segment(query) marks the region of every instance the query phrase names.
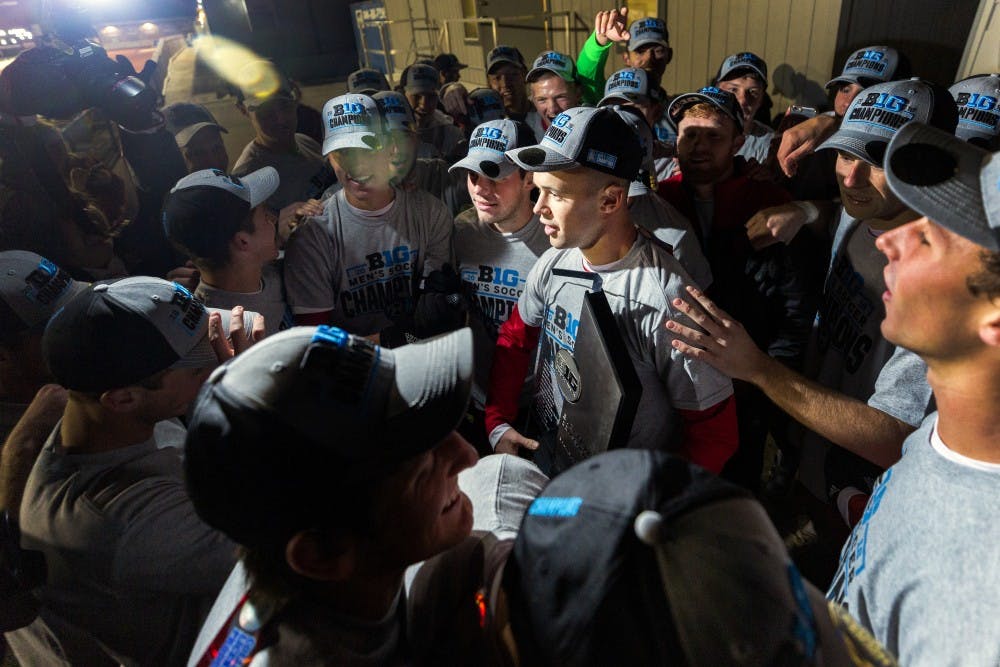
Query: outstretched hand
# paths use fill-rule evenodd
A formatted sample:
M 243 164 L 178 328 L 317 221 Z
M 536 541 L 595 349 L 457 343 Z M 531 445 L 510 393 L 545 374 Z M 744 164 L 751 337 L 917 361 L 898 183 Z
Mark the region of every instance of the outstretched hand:
M 628 8 L 623 6 L 619 9 L 598 12 L 595 17 L 595 37 L 598 44 L 603 47 L 611 42 L 618 43 L 628 42 L 630 35 L 627 28 L 627 20 Z
M 770 358 L 758 348 L 741 323 L 735 320 L 695 287 L 687 286 L 690 299 L 674 298 L 673 305 L 693 320 L 703 331 L 692 328 L 674 320 L 667 320 L 666 328 L 678 337 L 672 341 L 673 347 L 689 357 L 704 361 L 732 378 L 753 382 L 765 368 Z

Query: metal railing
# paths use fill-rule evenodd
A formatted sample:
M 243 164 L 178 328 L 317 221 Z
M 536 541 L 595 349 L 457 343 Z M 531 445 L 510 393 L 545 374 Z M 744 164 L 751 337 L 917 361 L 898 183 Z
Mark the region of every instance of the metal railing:
M 493 17 L 441 19 L 441 26 L 437 41 L 438 51 L 442 53 L 453 53 L 452 42 L 453 25 L 459 26 L 469 24 L 489 26 L 492 48 L 498 44 L 498 29 L 510 22 L 521 22 L 541 20 L 546 51 L 553 49 L 553 35 L 562 33 L 566 52 L 574 54 L 579 51 L 579 45 L 573 37 L 578 31 L 588 35 L 591 28 L 574 10 L 563 11 Z M 386 75 L 392 84 L 394 64 L 392 58 L 398 51 L 387 47 L 387 26 L 411 24 L 413 30 L 438 30 L 438 20 L 426 17 L 407 19 L 379 19 L 369 20 L 357 15 L 357 22 L 361 43 L 362 67 L 371 67 L 370 53 L 380 54 L 386 64 Z M 366 28 L 374 28 L 379 32 L 380 48 L 370 48 L 365 33 Z M 411 47 L 407 52 L 407 62 L 415 60 L 419 53 L 415 51 L 415 40 L 411 40 Z M 554 28 L 554 20 L 562 19 L 561 28 Z M 485 67 L 470 66 L 470 69 L 485 71 Z

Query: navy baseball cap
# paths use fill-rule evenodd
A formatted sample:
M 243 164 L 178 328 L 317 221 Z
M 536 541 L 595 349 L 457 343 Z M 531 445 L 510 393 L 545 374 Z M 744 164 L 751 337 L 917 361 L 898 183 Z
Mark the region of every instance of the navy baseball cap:
M 688 109 L 698 103 L 707 103 L 717 108 L 732 119 L 738 128 L 743 128 L 743 115 L 741 107 L 733 94 L 713 86 L 706 86 L 695 92 L 682 94 L 675 97 L 669 106 L 667 112 L 668 121 L 676 132 L 679 123 Z
M 350 497 L 350 490 L 373 485 L 409 459 L 433 448 L 455 428 L 465 413 L 472 385 L 473 351 L 471 330 L 467 328 L 390 350 L 334 327 L 295 327 L 268 337 L 215 370 L 206 382 L 196 400 L 187 434 L 185 464 L 188 491 L 201 518 L 242 545 L 253 546 L 288 538 L 297 531 L 317 526 L 333 497 Z
M 387 91 L 391 89 L 389 84 L 384 74 L 377 70 L 370 68 L 362 68 L 351 73 L 348 78 L 348 92 L 372 96 L 379 91 Z
M 487 57 L 487 65 L 486 70 L 488 74 L 492 73 L 495 68 L 500 65 L 506 63 L 516 65 L 527 71 L 524 59 L 520 51 L 516 47 L 505 45 L 499 45 L 490 51 Z
M 529 507 L 501 574 L 513 636 L 523 664 L 576 665 L 686 665 L 690 667 L 764 665 L 848 665 L 852 656 L 876 657 L 879 648 L 875 641 L 801 577 L 763 507 L 744 490 L 664 451 L 621 449 L 594 456 L 554 477 Z M 887 658 L 864 664 L 894 664 Z
M 748 52 L 742 52 L 728 56 L 723 62 L 716 77 L 716 82 L 721 82 L 747 73 L 756 74 L 767 86 L 767 66 L 765 61 L 754 53 Z
M 607 108 L 575 107 L 556 116 L 538 145 L 510 150 L 505 154 L 515 163 L 528 171 L 539 172 L 567 170 L 582 166 L 631 181 L 635 178 L 643 162 L 643 150 L 634 132 L 616 112 Z

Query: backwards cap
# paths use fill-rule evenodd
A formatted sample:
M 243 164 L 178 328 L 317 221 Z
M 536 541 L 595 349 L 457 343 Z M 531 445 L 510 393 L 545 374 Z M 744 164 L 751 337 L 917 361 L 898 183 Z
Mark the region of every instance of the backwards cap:
M 537 139 L 529 126 L 522 122 L 503 119 L 485 122 L 473 129 L 470 139 L 467 156 L 450 167 L 448 171 L 452 172 L 459 169 L 467 169 L 496 180 L 502 180 L 516 171 L 518 167 L 504 153 L 515 148 L 536 144 Z
M 938 129 L 916 122 L 904 126 L 888 145 L 885 172 L 888 186 L 908 207 L 962 236 L 994 252 L 1000 251 L 1000 157 Z
M 87 284 L 73 280 L 68 273 L 47 259 L 29 251 L 12 250 L 0 252 L 0 341 L 24 331 L 41 330 L 55 312 L 74 296 L 87 288 Z
M 955 134 L 958 138 L 989 150 L 1000 150 L 1000 74 L 973 75 L 956 83 L 949 90 L 957 104 L 959 118 Z
M 947 90 L 940 86 L 917 78 L 871 86 L 856 96 L 848 108 L 838 130 L 815 150 L 833 149 L 845 151 L 878 168 L 882 168 L 887 144 L 902 126 L 911 121 L 924 122 L 954 134 L 958 119 L 957 110 L 953 99 Z
M 380 135 L 383 129 L 377 104 L 374 99 L 366 95 L 356 94 L 347 94 L 329 100 L 323 107 L 324 137 L 322 151 L 325 156 L 333 151 L 349 148 L 359 148 L 369 150 L 377 150 L 380 146 Z
M 514 636 L 524 664 L 580 665 L 603 664 L 651 664 L 717 667 L 755 665 L 845 665 L 853 653 L 870 657 L 877 644 L 801 578 L 765 511 L 747 492 L 663 451 L 621 449 L 595 456 L 554 477 L 527 510 L 502 576 Z
M 87 392 L 99 392 L 132 385 L 166 369 L 215 367 L 217 360 L 208 339 L 208 314 L 204 306 L 183 286 L 157 278 L 135 276 L 112 282 L 94 284 L 71 299 L 51 318 L 43 336 L 42 345 L 43 356 L 56 381 L 68 389 Z
M 908 60 L 895 49 L 887 46 L 869 46 L 859 49 L 849 56 L 840 75 L 832 79 L 826 84 L 826 88 L 840 84 L 857 84 L 865 88 L 877 84 L 910 77 L 910 69 Z
M 468 328 L 390 350 L 334 327 L 295 327 L 269 337 L 217 369 L 206 382 L 195 405 L 187 437 L 185 466 L 189 493 L 201 518 L 242 545 L 255 546 L 287 539 L 298 530 L 315 527 L 327 513 L 332 498 L 349 498 L 349 490 L 373 485 L 409 458 L 433 448 L 455 428 L 466 409 L 472 382 L 472 336 Z
M 268 166 L 240 177 L 229 175 L 217 169 L 199 170 L 180 179 L 169 194 L 164 205 L 162 217 L 165 232 L 168 238 L 181 246 L 196 257 L 210 257 L 241 229 L 255 207 L 266 202 L 280 186 L 278 172 L 272 167 Z
M 556 116 L 538 145 L 515 149 L 507 152 L 507 156 L 519 166 L 529 171 L 541 172 L 567 170 L 582 166 L 631 181 L 635 178 L 643 160 L 643 150 L 634 132 L 615 112 L 607 108 L 575 107 Z

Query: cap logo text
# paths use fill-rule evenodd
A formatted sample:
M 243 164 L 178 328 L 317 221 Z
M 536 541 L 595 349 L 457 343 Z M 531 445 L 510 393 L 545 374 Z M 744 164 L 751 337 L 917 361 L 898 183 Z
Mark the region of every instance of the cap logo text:
M 851 111 L 847 120 L 871 124 L 893 131 L 915 118 L 910 108 L 910 99 L 886 93 L 869 93 L 859 105 Z
M 58 269 L 55 264 L 43 258 L 36 269 L 31 272 L 25 279 L 27 285 L 23 295 L 29 300 L 45 305 L 52 303 L 62 295 L 71 283 L 69 274 Z

